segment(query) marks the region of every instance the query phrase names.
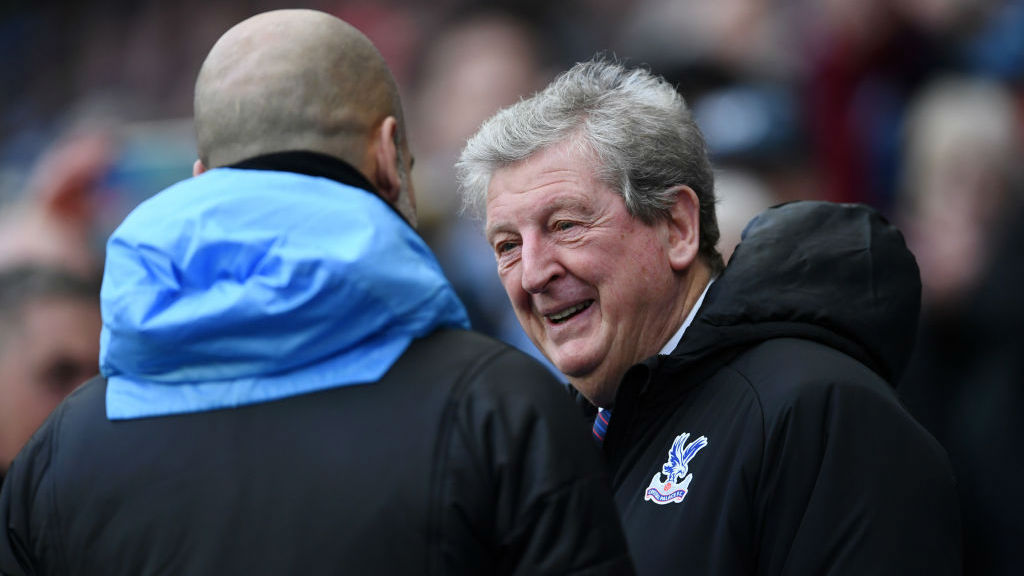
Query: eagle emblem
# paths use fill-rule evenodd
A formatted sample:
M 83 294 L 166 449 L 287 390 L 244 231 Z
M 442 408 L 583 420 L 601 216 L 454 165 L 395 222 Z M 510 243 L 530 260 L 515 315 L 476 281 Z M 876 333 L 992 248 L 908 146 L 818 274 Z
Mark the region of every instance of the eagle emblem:
M 688 465 L 691 459 L 708 444 L 707 436 L 701 436 L 688 444 L 690 433 L 683 433 L 676 437 L 671 448 L 668 453 L 668 460 L 663 466 L 661 471 L 655 473 L 644 495 L 644 500 L 653 502 L 660 505 L 683 502 L 694 474 L 688 472 Z

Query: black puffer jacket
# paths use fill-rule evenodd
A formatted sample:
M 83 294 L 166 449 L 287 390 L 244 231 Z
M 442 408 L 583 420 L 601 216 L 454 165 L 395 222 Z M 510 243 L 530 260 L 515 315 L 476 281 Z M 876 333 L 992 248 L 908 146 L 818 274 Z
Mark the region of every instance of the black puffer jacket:
M 604 447 L 612 469 L 614 490 L 639 574 L 775 575 L 952 574 L 960 573 L 960 527 L 953 476 L 944 451 L 904 409 L 892 390 L 912 349 L 920 295 L 919 271 L 899 232 L 871 210 L 861 206 L 807 202 L 774 207 L 752 222 L 725 272 L 713 283 L 695 320 L 671 355 L 655 357 L 630 369 L 619 391 Z
M 133 575 L 148 574 L 524 574 L 633 574 L 604 471 L 586 429 L 578 425 L 570 401 L 544 368 L 518 351 L 471 332 L 445 330 L 415 343 L 379 383 L 338 388 L 235 409 L 112 422 L 105 417 L 105 380 L 96 378 L 66 399 L 14 462 L 0 501 L 0 572 L 15 574 Z

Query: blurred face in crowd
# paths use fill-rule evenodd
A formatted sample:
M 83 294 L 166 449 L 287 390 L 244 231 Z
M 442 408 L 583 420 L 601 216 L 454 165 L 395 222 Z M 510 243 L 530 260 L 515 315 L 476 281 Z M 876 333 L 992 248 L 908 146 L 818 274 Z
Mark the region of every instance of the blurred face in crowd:
M 679 276 L 668 258 L 672 239 L 670 223 L 660 221 L 648 226 L 628 213 L 622 198 L 615 190 L 597 179 L 590 160 L 570 151 L 570 143 L 562 142 L 516 164 L 497 170 L 489 184 L 486 211 L 486 236 L 496 255 L 498 273 L 518 318 L 530 338 L 583 395 L 596 404 L 606 406 L 612 402 L 621 377 L 631 365 L 658 352 L 678 327 Z
M 0 325 L 0 435 L 0 471 L 6 471 L 16 454 L 61 400 L 77 386 L 97 374 L 101 320 L 98 305 L 85 300 L 53 298 L 30 301 L 21 311 L 20 316 Z

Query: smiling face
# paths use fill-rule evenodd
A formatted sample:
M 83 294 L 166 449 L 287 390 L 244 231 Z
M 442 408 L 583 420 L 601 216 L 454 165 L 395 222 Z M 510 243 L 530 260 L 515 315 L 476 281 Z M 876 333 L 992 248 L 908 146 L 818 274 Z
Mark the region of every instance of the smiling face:
M 686 277 L 669 259 L 673 244 L 679 244 L 670 219 L 647 225 L 629 215 L 620 194 L 596 178 L 590 161 L 570 152 L 571 142 L 563 142 L 516 164 L 496 171 L 489 184 L 486 213 L 486 235 L 496 255 L 498 272 L 518 318 L 529 337 L 582 394 L 595 404 L 606 406 L 612 402 L 621 377 L 631 365 L 657 353 L 680 326 L 685 315 Z

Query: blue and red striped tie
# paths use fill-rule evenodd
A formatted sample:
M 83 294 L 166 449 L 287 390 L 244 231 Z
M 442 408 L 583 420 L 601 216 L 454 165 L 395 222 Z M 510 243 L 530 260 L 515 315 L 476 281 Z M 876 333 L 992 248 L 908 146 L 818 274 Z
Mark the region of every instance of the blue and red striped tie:
M 599 445 L 603 444 L 611 413 L 609 410 L 600 409 L 595 418 L 592 430 L 594 436 Z

